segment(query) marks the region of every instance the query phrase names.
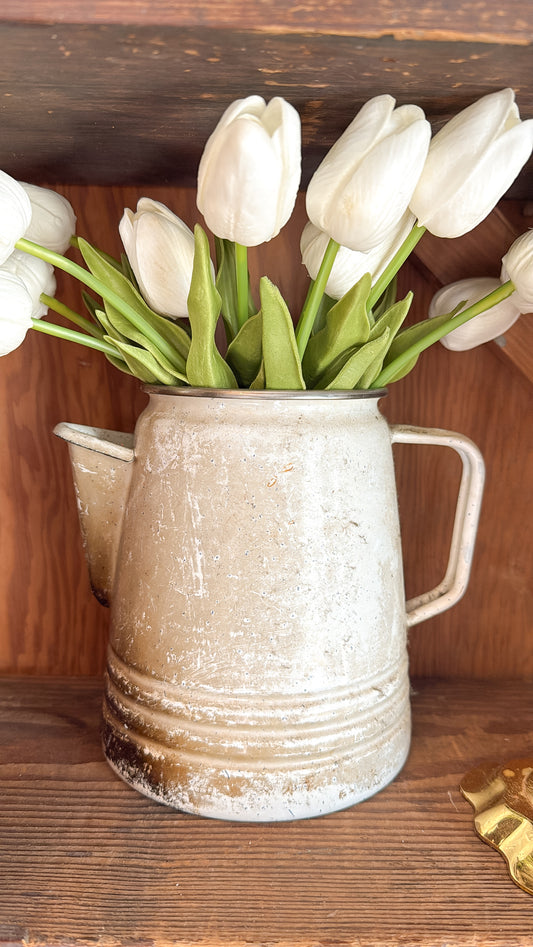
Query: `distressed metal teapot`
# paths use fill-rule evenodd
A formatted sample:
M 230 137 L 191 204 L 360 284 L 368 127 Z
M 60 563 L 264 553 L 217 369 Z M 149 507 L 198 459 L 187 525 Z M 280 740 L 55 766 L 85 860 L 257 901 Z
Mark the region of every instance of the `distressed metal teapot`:
M 82 531 L 94 591 L 100 600 L 111 604 L 111 628 L 104 706 L 104 746 L 108 761 L 127 782 L 148 796 L 186 811 L 231 820 L 270 821 L 315 816 L 350 806 L 382 789 L 403 767 L 410 745 L 410 716 L 406 628 L 447 609 L 461 597 L 468 580 L 483 488 L 484 464 L 478 449 L 467 438 L 444 431 L 388 425 L 377 406 L 385 391 L 250 391 L 149 387 L 150 402 L 137 423 L 135 436 L 62 423 L 55 432 L 69 442 Z M 399 525 L 391 443 L 448 445 L 460 454 L 463 467 L 448 569 L 440 586 L 405 603 Z

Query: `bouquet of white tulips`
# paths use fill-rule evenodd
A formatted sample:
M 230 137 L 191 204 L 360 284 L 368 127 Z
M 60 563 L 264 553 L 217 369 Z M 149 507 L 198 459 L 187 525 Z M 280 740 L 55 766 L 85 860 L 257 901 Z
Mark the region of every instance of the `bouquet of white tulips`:
M 379 388 L 404 376 L 412 369 L 422 351 L 440 339 L 451 348 L 469 348 L 504 332 L 521 313 L 533 310 L 533 230 L 516 240 L 504 258 L 500 279 L 465 280 L 439 291 L 427 318 L 404 328 L 413 295 L 396 300 L 396 274 L 426 230 L 445 238 L 461 236 L 485 218 L 512 183 L 533 151 L 533 120 L 521 121 L 512 90 L 506 89 L 480 99 L 453 118 L 434 137 L 422 110 L 414 105 L 397 106 L 390 95 L 380 95 L 366 103 L 317 169 L 307 189 L 308 222 L 301 236 L 301 256 L 310 276 L 309 291 L 300 314 L 291 314 L 277 287 L 265 275 L 259 282 L 257 299 L 250 284 L 246 249 L 273 239 L 291 216 L 300 184 L 300 119 L 294 108 L 279 96 L 268 103 L 256 95 L 234 102 L 225 112 L 208 141 L 199 166 L 197 205 L 214 237 L 216 261 L 213 265 L 207 232 L 197 224 L 193 232 L 163 204 L 142 197 L 135 212 L 126 208 L 119 229 L 126 253 L 117 261 L 75 233 L 76 216 L 67 201 L 55 192 L 18 182 L 0 170 L 0 355 L 16 349 L 31 328 L 100 350 L 116 367 L 148 383 L 175 386 L 285 390 Z M 54 267 L 65 271 L 82 282 L 86 316 L 73 311 L 55 298 Z M 43 319 L 48 310 L 59 313 L 76 327 L 71 329 Z M 85 267 L 64 255 L 71 244 L 80 250 Z M 219 350 L 214 335 L 222 317 L 226 342 Z

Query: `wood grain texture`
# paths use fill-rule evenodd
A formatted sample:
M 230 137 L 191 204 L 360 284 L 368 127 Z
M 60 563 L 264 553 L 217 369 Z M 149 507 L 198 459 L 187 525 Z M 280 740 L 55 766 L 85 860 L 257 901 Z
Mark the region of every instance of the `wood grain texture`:
M 50 433 L 60 420 L 131 431 L 146 399 L 136 381 L 115 371 L 96 353 L 30 332 L 22 347 L 0 362 L 0 671 L 33 674 L 98 674 L 103 668 L 109 613 L 92 598 L 82 555 L 67 448 Z M 530 497 L 533 480 L 533 446 L 530 434 L 533 387 L 493 342 L 468 353 L 451 353 L 439 345 L 424 354 L 414 372 L 392 388 L 382 407 L 390 421 L 446 428 L 468 435 L 479 445 L 487 462 L 487 483 L 470 588 L 458 606 L 410 632 L 411 670 L 418 675 L 532 678 L 533 654 L 530 635 L 533 606 Z M 397 446 L 395 452 L 404 553 L 406 587 L 409 598 L 434 586 L 443 578 L 459 474 L 457 457 L 443 449 Z M 184 189 L 87 188 L 63 187 L 78 212 L 78 232 L 110 252 L 120 252 L 117 227 L 124 206 L 134 207 L 142 192 L 165 202 L 191 225 L 198 219 L 194 192 Z M 297 313 L 305 297 L 307 278 L 299 257 L 299 237 L 306 218 L 302 195 L 292 220 L 275 241 L 249 254 L 253 281 L 265 273 L 278 283 L 293 313 Z M 423 318 L 438 281 L 423 250 L 427 235 L 401 277 L 401 291 L 415 290 L 414 318 Z M 477 267 L 475 252 L 483 253 L 483 242 L 475 232 L 459 261 Z M 77 285 L 63 278 L 58 296 L 75 308 L 80 307 Z M 454 253 L 454 241 L 440 241 L 433 255 L 444 274 L 446 254 Z M 510 341 L 520 322 L 506 336 Z
M 199 21 L 191 25 L 128 25 L 92 23 L 0 22 L 0 94 L 3 133 L 0 139 L 0 167 L 19 179 L 54 183 L 135 184 L 194 184 L 202 148 L 223 111 L 234 99 L 256 93 L 268 99 L 281 94 L 301 113 L 304 151 L 303 184 L 366 100 L 387 91 L 400 103 L 414 102 L 424 109 L 436 130 L 455 113 L 482 95 L 509 86 L 516 89 L 522 117 L 533 118 L 533 89 L 531 85 L 531 46 L 480 42 L 395 40 L 389 33 L 378 38 L 325 32 L 309 33 L 278 32 L 245 27 L 247 18 L 230 30 Z M 510 192 L 519 199 L 533 194 L 533 164 L 531 160 Z
M 89 4 L 76 0 L 4 0 L 0 18 L 41 22 L 152 24 L 182 26 L 201 25 L 210 27 L 264 30 L 275 32 L 316 32 L 370 36 L 393 35 L 396 39 L 424 38 L 456 40 L 470 38 L 491 43 L 523 43 L 531 41 L 533 34 L 531 10 L 527 0 L 509 0 L 504 6 L 485 0 L 447 0 L 431 0 L 416 8 L 402 0 L 377 0 L 373 3 L 354 4 L 352 0 L 339 0 L 334 4 L 318 0 L 307 0 L 303 3 L 285 3 L 280 0 L 202 0 L 194 4 L 178 3 L 173 0 L 153 0 L 149 4 L 140 0 L 94 0 Z
M 436 947 L 532 947 L 532 899 L 509 881 L 503 859 L 476 838 L 471 807 L 459 794 L 459 781 L 468 770 L 486 759 L 510 759 L 525 753 L 533 730 L 531 684 L 416 681 L 412 700 L 414 723 L 411 755 L 401 775 L 380 794 L 346 811 L 313 820 L 269 825 L 236 824 L 202 819 L 162 807 L 136 793 L 117 778 L 102 758 L 98 734 L 101 682 L 22 679 L 0 682 L 0 872 L 0 941 L 34 947 L 73 945 L 176 947 L 275 947 Z

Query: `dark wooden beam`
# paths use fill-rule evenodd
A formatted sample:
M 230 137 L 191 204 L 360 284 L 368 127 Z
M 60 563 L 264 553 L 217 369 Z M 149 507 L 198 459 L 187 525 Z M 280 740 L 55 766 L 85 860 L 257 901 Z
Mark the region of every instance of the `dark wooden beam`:
M 89 4 L 83 0 L 3 0 L 0 19 L 33 22 L 158 25 L 186 27 L 198 25 L 220 29 L 250 29 L 278 33 L 325 33 L 368 37 L 393 36 L 397 39 L 418 39 L 485 42 L 500 44 L 527 44 L 533 40 L 533 25 L 529 0 L 509 0 L 503 5 L 490 0 L 427 0 L 421 5 L 415 5 L 404 0 L 375 0 L 371 3 L 355 3 L 351 0 L 306 0 L 302 2 L 279 0 L 199 0 L 193 3 L 168 0 L 94 0 Z
M 193 184 L 203 146 L 223 110 L 233 99 L 257 92 L 267 98 L 280 94 L 293 103 L 302 116 L 304 159 L 303 186 L 323 155 L 368 97 L 388 91 L 399 103 L 414 102 L 424 108 L 436 131 L 448 118 L 480 96 L 512 85 L 523 117 L 533 117 L 532 57 L 530 45 L 461 41 L 397 40 L 389 35 L 373 38 L 363 36 L 247 30 L 193 26 L 43 23 L 0 22 L 1 77 L 0 82 L 1 123 L 0 167 L 19 178 L 49 183 L 145 184 Z M 533 192 L 533 163 L 528 164 L 510 195 L 525 198 Z

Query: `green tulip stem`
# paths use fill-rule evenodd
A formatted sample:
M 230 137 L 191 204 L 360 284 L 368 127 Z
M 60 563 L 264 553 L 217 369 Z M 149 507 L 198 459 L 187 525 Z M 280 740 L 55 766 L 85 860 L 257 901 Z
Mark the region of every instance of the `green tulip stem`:
M 16 247 L 24 252 L 41 259 L 66 272 L 97 293 L 116 309 L 146 337 L 156 345 L 160 352 L 164 355 L 174 364 L 176 355 L 173 347 L 131 306 L 127 303 L 117 294 L 91 273 L 73 261 L 57 253 L 32 242 L 24 238 L 20 238 L 16 243 Z
M 367 305 L 369 311 L 372 309 L 410 254 L 425 232 L 427 228 L 415 224 L 403 243 L 396 253 L 389 262 L 387 266 L 373 286 L 370 293 Z
M 243 326 L 248 317 L 248 270 L 247 247 L 235 242 L 235 266 L 236 280 L 237 302 L 237 316 L 239 328 Z
M 458 313 L 419 340 L 386 366 L 372 383 L 372 388 L 378 388 L 386 386 L 398 373 L 401 369 L 408 365 L 411 361 L 423 351 L 452 331 L 469 321 L 476 316 L 490 309 L 511 295 L 515 290 L 514 284 L 509 280 L 492 292 L 464 310 Z
M 296 330 L 296 339 L 300 358 L 303 357 L 317 314 L 340 244 L 330 238 L 316 278 L 311 285 L 300 316 Z
M 32 328 L 45 334 L 51 335 L 64 340 L 75 342 L 102 352 L 116 359 L 123 361 L 121 356 L 115 347 L 104 341 L 74 330 L 38 319 L 32 317 Z
M 51 310 L 64 317 L 95 338 L 102 339 L 104 334 L 103 330 L 94 323 L 74 311 L 54 297 L 51 297 L 44 293 L 41 293 L 40 300 L 44 304 Z

